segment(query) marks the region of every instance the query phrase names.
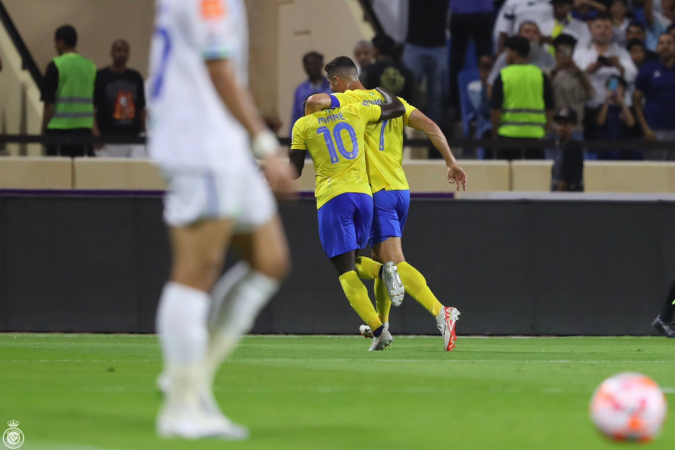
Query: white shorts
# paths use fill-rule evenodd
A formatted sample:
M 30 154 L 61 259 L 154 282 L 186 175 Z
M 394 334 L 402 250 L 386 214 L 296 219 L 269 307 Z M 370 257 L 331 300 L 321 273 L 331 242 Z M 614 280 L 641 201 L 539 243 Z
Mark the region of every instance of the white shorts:
M 185 226 L 208 220 L 230 218 L 236 221 L 235 233 L 251 232 L 268 223 L 277 212 L 276 202 L 264 177 L 252 163 L 231 174 L 224 174 L 208 171 L 163 169 L 163 173 L 168 185 L 168 190 L 164 198 L 164 219 L 169 226 Z

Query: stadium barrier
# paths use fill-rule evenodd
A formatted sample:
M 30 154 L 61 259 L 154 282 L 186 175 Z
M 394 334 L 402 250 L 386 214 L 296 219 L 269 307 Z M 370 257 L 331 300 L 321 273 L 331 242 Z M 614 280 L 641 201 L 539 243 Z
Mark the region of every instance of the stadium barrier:
M 447 200 L 415 194 L 404 238 L 407 259 L 419 269 L 442 302 L 459 308 L 463 313 L 459 328 L 460 334 L 585 335 L 651 335 L 650 323 L 662 304 L 662 298 L 675 267 L 675 202 L 658 199 L 621 201 L 585 200 L 586 195 L 567 195 L 564 200 L 530 200 Z M 162 219 L 161 192 L 67 191 L 0 191 L 0 331 L 107 332 L 153 332 L 157 301 L 168 274 L 170 257 L 166 232 Z M 342 293 L 336 274 L 321 249 L 318 237 L 315 202 L 310 197 L 281 203 L 280 211 L 292 249 L 294 272 L 256 323 L 255 333 L 356 334 L 360 322 Z M 396 334 L 437 334 L 433 318 L 408 295 L 400 308 L 392 309 L 391 326 Z
M 63 189 L 153 191 L 163 190 L 165 185 L 159 169 L 148 160 L 92 158 L 50 158 L 2 157 L 0 161 L 0 189 Z M 588 161 L 585 165 L 585 184 L 587 193 L 607 192 L 622 193 L 675 193 L 675 162 L 610 162 Z M 469 177 L 469 193 L 512 192 L 549 192 L 551 183 L 551 161 L 492 161 L 460 160 Z M 446 180 L 446 167 L 442 160 L 410 160 L 403 163 L 412 191 L 424 193 L 452 193 L 461 199 L 468 193 L 456 193 Z M 310 192 L 314 191 L 314 166 L 308 160 L 298 184 L 299 191 Z

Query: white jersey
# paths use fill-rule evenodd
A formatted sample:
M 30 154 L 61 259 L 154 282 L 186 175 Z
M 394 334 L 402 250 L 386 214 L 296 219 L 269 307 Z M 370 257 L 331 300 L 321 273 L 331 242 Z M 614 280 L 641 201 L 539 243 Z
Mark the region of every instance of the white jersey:
M 150 122 L 149 145 L 150 157 L 161 166 L 179 169 L 195 169 L 231 173 L 252 160 L 248 133 L 226 108 L 213 85 L 206 66 L 208 60 L 226 59 L 231 62 L 239 82 L 243 87 L 248 85 L 248 31 L 246 11 L 242 0 L 157 0 L 155 27 L 151 50 L 149 89 Z

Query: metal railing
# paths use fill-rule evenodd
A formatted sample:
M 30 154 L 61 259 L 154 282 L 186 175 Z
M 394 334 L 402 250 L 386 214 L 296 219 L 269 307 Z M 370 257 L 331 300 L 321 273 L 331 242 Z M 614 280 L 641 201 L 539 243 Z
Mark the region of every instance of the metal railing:
M 0 0 L 0 21 L 6 30 L 22 59 L 22 67 L 24 70 L 28 70 L 38 87 L 41 88 L 43 83 L 43 76 L 29 50 L 16 27 L 2 1 Z

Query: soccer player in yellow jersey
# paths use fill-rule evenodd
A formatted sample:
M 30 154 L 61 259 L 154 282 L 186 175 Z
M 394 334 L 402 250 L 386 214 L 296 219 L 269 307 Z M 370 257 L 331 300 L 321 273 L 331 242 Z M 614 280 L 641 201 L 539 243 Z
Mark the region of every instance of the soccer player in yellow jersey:
M 367 290 L 356 271 L 357 252 L 366 248 L 369 239 L 373 215 L 373 200 L 367 172 L 364 138 L 367 124 L 401 117 L 405 112 L 404 105 L 394 96 L 382 90 L 383 105 L 355 103 L 339 109 L 330 109 L 305 116 L 294 124 L 290 158 L 300 177 L 304 166 L 306 152 L 310 152 L 316 171 L 316 192 L 320 240 L 326 254 L 338 271 L 340 283 L 351 305 L 361 318 L 372 330 L 373 341 L 370 350 L 384 350 L 392 341 L 369 298 Z M 397 277 L 394 263 L 385 265 L 382 276 L 389 277 L 388 284 L 393 285 Z M 399 285 L 401 298 L 404 289 Z
M 378 316 L 388 330 L 388 321 L 391 302 L 377 276 L 383 261 L 392 261 L 398 266 L 398 272 L 408 294 L 412 296 L 436 318 L 437 325 L 444 338 L 445 351 L 452 351 L 456 340 L 455 325 L 460 313 L 455 308 L 443 306 L 429 288 L 423 275 L 405 260 L 402 249 L 401 237 L 406 222 L 410 201 L 409 187 L 402 166 L 404 125 L 424 131 L 446 160 L 448 182 L 466 190 L 467 176 L 455 159 L 445 137 L 439 127 L 422 113 L 401 99 L 407 111 L 401 118 L 368 125 L 365 136 L 368 173 L 374 199 L 374 213 L 371 240 L 373 259 L 362 257 L 357 259 L 356 269 L 361 279 L 375 279 L 375 290 Z M 307 99 L 306 113 L 358 103 L 379 104 L 384 100 L 377 91 L 365 89 L 359 80 L 355 65 L 351 59 L 345 56 L 336 58 L 325 67 L 334 95 L 316 94 Z M 362 327 L 362 333 L 368 337 L 371 331 L 366 327 Z

